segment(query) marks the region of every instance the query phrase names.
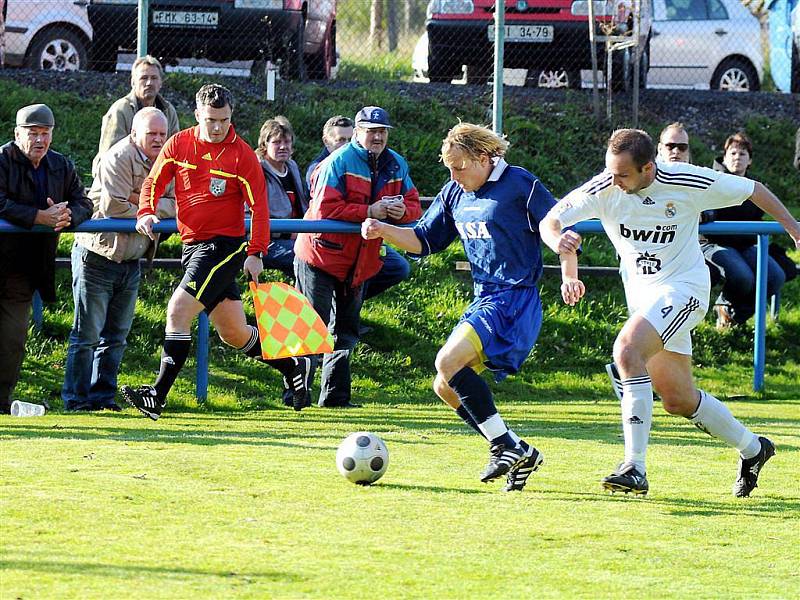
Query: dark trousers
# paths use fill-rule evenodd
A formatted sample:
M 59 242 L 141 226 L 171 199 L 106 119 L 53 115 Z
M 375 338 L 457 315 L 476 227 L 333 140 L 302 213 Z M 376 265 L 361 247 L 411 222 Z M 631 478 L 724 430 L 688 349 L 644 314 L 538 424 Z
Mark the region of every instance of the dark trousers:
M 334 338 L 334 352 L 323 355 L 319 406 L 335 406 L 349 403 L 351 399 L 351 387 L 350 356 L 358 341 L 358 332 L 362 299 L 362 287 L 353 288 L 331 275 L 296 258 L 294 263 L 297 287 L 309 300 L 318 314 L 328 326 Z
M 32 301 L 34 290 L 27 276 L 14 274 L 9 274 L 0 281 L 0 412 L 8 412 L 11 401 L 11 396 L 18 380 L 22 363 L 24 358 L 25 348 L 31 313 Z

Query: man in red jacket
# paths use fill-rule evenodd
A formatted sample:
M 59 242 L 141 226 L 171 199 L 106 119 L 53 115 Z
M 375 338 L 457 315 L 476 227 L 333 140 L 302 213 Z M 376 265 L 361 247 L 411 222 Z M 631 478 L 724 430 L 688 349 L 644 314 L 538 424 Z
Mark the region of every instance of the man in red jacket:
M 154 238 L 153 225 L 159 221 L 156 215 L 157 203 L 168 183 L 174 179 L 178 228 L 182 239 L 184 276 L 169 301 L 165 336 L 158 378 L 154 384 L 134 388 L 123 386 L 122 394 L 126 401 L 153 420 L 157 420 L 166 404 L 166 397 L 188 355 L 191 339 L 190 329 L 194 317 L 205 310 L 222 340 L 253 358 L 262 359 L 257 328 L 247 324 L 236 279 L 241 268 L 255 282 L 263 269 L 262 256 L 267 248 L 269 237 L 268 203 L 264 177 L 256 154 L 236 133 L 231 124 L 233 101 L 230 91 L 218 84 L 203 85 L 197 93 L 195 116 L 199 126 L 178 132 L 164 146 L 142 187 L 136 228 L 139 233 Z M 267 361 L 287 378 L 294 392 L 295 407 L 298 411 L 307 401 L 310 358 L 300 357 Z M 249 241 L 245 235 L 244 203 L 249 206 L 252 214 L 252 231 Z

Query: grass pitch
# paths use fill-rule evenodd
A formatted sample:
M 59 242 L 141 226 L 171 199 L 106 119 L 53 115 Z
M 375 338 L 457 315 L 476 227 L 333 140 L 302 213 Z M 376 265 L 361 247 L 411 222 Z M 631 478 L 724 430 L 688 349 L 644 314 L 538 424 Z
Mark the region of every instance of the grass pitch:
M 792 598 L 798 596 L 797 539 L 800 505 L 797 466 L 800 462 L 800 400 L 730 402 L 732 410 L 754 429 L 771 435 L 779 451 L 762 472 L 761 485 L 748 500 L 731 497 L 737 453 L 657 408 L 648 465 L 651 493 L 643 499 L 603 493 L 597 482 L 615 466 L 622 452 L 616 402 L 517 402 L 500 406 L 511 425 L 543 450 L 546 462 L 522 493 L 501 493 L 501 483 L 480 484 L 477 477 L 487 458 L 486 445 L 441 404 L 370 404 L 359 410 L 335 411 L 312 408 L 296 414 L 289 410 L 239 411 L 221 415 L 205 410 L 173 412 L 154 423 L 131 411 L 84 416 L 53 414 L 34 419 L 0 418 L 3 598 L 289 598 L 646 597 Z M 390 466 L 383 479 L 369 488 L 352 485 L 335 471 L 335 449 L 347 432 L 370 429 L 382 436 L 390 449 Z

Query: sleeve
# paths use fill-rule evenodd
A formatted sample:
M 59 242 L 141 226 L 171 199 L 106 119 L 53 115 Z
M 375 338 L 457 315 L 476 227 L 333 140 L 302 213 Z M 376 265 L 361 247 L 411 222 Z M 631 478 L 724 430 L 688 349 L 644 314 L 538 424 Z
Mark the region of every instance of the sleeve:
M 176 167 L 175 156 L 178 143 L 178 136 L 173 136 L 166 143 L 159 154 L 148 176 L 143 183 L 140 195 L 137 218 L 156 214 L 159 200 L 169 183 L 173 179 Z
M 349 202 L 347 198 L 345 164 L 343 160 L 328 160 L 322 161 L 314 187 L 315 191 L 313 201 L 318 202 L 318 213 L 320 219 L 332 219 L 359 223 L 367 219 L 369 204 Z
M 406 211 L 399 223 L 407 224 L 415 221 L 419 219 L 422 213 L 419 194 L 410 177 L 407 167 L 403 180 L 402 187 L 402 192 L 404 203 L 406 207 Z
M 15 225 L 29 229 L 33 227 L 38 210 L 35 206 L 16 202 L 9 193 L 9 175 L 8 170 L 9 166 L 7 161 L 0 159 L 0 218 L 4 219 Z
M 101 212 L 107 217 L 116 218 L 136 218 L 138 206 L 130 202 L 130 196 L 135 190 L 133 178 L 133 168 L 128 157 L 114 156 L 107 152 L 102 156 L 98 169 L 98 176 L 100 180 L 100 198 L 99 203 Z
M 538 234 L 539 229 L 538 225 L 556 204 L 556 200 L 551 193 L 539 180 L 534 178 L 533 183 L 529 191 L 526 202 L 527 206 L 528 221 L 529 229 L 533 232 Z
M 706 189 L 693 194 L 693 199 L 698 211 L 740 205 L 753 195 L 755 185 L 754 181 L 746 178 L 707 169 L 707 171 L 714 174 L 715 181 Z
M 169 104 L 169 108 L 167 109 L 168 129 L 168 136 L 173 136 L 180 131 L 180 126 L 177 112 L 173 105 Z
M 157 216 L 161 219 L 170 218 L 176 218 L 176 212 L 174 192 L 174 182 L 170 182 L 164 194 L 159 200 Z
M 549 213 L 560 220 L 562 227 L 568 228 L 583 220 L 598 218 L 601 216 L 599 208 L 598 196 L 589 194 L 579 189 L 572 191 L 555 205 Z
M 244 191 L 245 199 L 251 211 L 251 233 L 247 253 L 249 255 L 258 253 L 267 254 L 270 236 L 270 229 L 268 195 L 266 183 L 261 165 L 255 153 L 247 146 L 243 150 L 240 165 L 239 179 Z
M 420 257 L 439 252 L 447 248 L 458 235 L 454 220 L 452 216 L 452 211 L 447 205 L 445 200 L 447 188 L 444 188 L 436 197 L 429 208 L 417 223 L 413 229 L 421 243 L 422 249 L 419 254 L 408 253 L 413 257 Z
M 123 112 L 119 109 L 116 102 L 109 109 L 102 120 L 100 140 L 97 154 L 101 155 L 107 151 L 110 147 L 130 133 L 130 125 L 126 121 Z
M 67 160 L 66 178 L 64 191 L 65 195 L 63 199 L 67 204 L 71 211 L 71 223 L 70 228 L 77 226 L 91 217 L 93 210 L 93 205 L 87 196 L 84 188 L 74 166 L 71 161 Z

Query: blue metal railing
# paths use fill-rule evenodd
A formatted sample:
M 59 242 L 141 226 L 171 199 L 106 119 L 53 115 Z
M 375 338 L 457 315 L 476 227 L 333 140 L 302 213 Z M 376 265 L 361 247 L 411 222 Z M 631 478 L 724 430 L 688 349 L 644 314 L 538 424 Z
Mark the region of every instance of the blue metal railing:
M 754 332 L 753 389 L 758 392 L 764 388 L 766 324 L 766 308 L 767 304 L 766 289 L 769 236 L 785 233 L 783 227 L 775 222 L 716 222 L 700 226 L 700 232 L 706 234 L 755 234 L 757 239 L 756 307 Z M 275 233 L 291 233 L 296 232 L 359 233 L 361 224 L 330 220 L 271 219 L 270 230 Z M 196 357 L 196 397 L 200 400 L 206 400 L 208 385 L 208 343 L 209 327 L 207 314 L 200 313 L 198 324 L 198 339 Z M 69 232 L 134 232 L 135 222 L 128 219 L 104 219 L 87 221 Z M 37 226 L 30 230 L 15 226 L 0 218 L 0 233 L 53 232 L 49 227 Z M 598 220 L 579 222 L 575 228 L 581 233 L 600 233 L 604 230 Z M 161 233 L 173 233 L 177 231 L 176 220 L 166 219 L 153 226 L 154 231 Z M 41 322 L 41 300 L 34 307 L 34 320 Z

